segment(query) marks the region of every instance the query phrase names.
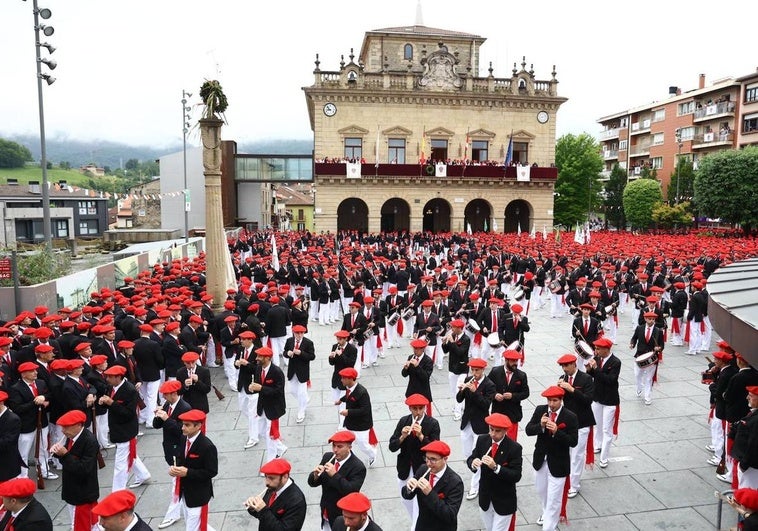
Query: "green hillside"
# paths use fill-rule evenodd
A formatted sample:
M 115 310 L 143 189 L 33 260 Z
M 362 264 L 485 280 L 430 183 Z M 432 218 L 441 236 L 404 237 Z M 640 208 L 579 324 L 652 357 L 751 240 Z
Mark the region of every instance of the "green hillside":
M 116 183 L 123 182 L 123 180 L 112 176 L 100 177 L 90 177 L 83 174 L 76 170 L 66 170 L 54 168 L 47 171 L 48 179 L 49 183 L 56 183 L 61 180 L 65 180 L 67 184 L 84 188 L 89 187 L 90 179 L 96 183 L 101 183 L 107 186 L 111 186 Z M 26 184 L 30 181 L 37 181 L 42 182 L 42 170 L 38 167 L 26 167 L 24 168 L 0 169 L 0 185 L 7 184 L 8 178 L 17 179 L 19 184 Z

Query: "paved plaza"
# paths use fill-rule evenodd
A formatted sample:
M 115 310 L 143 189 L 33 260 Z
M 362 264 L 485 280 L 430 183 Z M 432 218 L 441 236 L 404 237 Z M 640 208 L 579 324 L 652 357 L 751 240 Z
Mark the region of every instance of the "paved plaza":
M 619 435 L 612 448 L 609 466 L 585 471 L 578 496 L 568 501 L 569 526 L 561 525 L 562 529 L 580 530 L 609 529 L 616 531 L 663 529 L 706 530 L 715 528 L 717 501 L 713 492 L 729 487 L 716 479 L 715 468 L 705 462 L 711 454 L 704 447 L 709 444 L 707 387 L 700 383 L 700 374 L 707 366 L 703 355 L 685 356 L 685 347 L 667 347 L 650 407 L 645 405 L 635 394 L 632 355 L 627 346 L 633 330 L 628 310 L 620 319 L 618 342 L 613 351 L 622 361 L 620 392 L 622 397 Z M 210 505 L 210 524 L 218 531 L 257 529 L 257 521 L 243 509 L 243 500 L 265 488 L 258 474 L 265 448 L 264 443 L 245 451 L 246 419 L 238 413 L 236 394 L 229 389 L 221 369 L 212 369 L 213 381 L 227 397 L 219 402 L 212 393 L 207 433 L 219 449 L 219 473 L 214 482 L 215 496 Z M 401 349 L 386 349 L 379 366 L 362 371 L 360 382 L 370 391 L 375 427 L 380 442 L 377 462 L 369 470 L 362 490 L 373 502 L 372 517 L 386 531 L 409 530 L 410 521 L 400 499 L 395 467 L 396 455 L 388 451 L 388 442 L 398 419 L 409 411 L 403 402 L 407 382 L 401 375 L 402 363 L 411 352 L 406 339 Z M 288 412 L 282 419 L 282 436 L 289 449 L 285 456 L 292 464 L 292 477 L 304 492 L 309 505 L 304 530 L 318 530 L 320 488 L 308 487 L 306 477 L 330 446 L 326 441 L 337 428 L 337 408 L 332 404 L 330 384 L 331 370 L 327 360 L 337 325 L 326 327 L 313 323 L 309 335 L 316 343 L 316 359 L 312 364 L 311 398 L 305 422 L 297 425 L 293 398 L 287 389 Z M 517 530 L 537 531 L 542 528 L 535 523 L 542 513 L 536 493 L 531 458 L 535 439 L 522 432 L 536 405 L 545 401 L 539 394 L 562 374 L 556 360 L 562 353 L 573 352 L 570 317 L 550 319 L 549 305 L 537 310 L 533 305 L 529 315 L 532 330 L 526 336 L 526 365 L 532 396 L 523 403 L 524 415 L 518 440 L 524 447 L 523 477 L 518 486 Z M 152 475 L 152 480 L 135 491 L 139 498 L 137 512 L 156 530 L 171 497 L 169 478 L 161 447 L 161 431 L 146 430 L 139 442 L 139 453 Z M 447 388 L 448 371 L 433 373 L 434 416 L 440 421 L 442 437 L 452 448 L 449 465 L 462 476 L 467 490 L 471 473 L 463 463 L 459 424 L 453 420 Z M 37 494 L 53 516 L 56 531 L 70 528 L 69 516 L 60 497 L 60 480 L 47 482 L 47 489 Z M 477 501 L 464 500 L 458 518 L 459 531 L 482 529 Z M 112 451 L 99 475 L 103 496 L 111 490 L 113 457 Z M 726 507 L 721 528 L 736 524 L 735 512 Z M 184 530 L 183 520 L 168 529 Z

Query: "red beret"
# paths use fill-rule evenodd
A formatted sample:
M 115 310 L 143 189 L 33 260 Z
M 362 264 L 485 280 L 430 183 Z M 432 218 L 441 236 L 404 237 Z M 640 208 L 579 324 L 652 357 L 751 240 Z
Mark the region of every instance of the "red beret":
M 87 420 L 87 416 L 83 411 L 79 410 L 72 410 L 60 416 L 56 423 L 60 426 L 71 426 L 77 424 L 85 424 Z
M 348 306 L 359 308 L 361 307 L 361 304 L 357 302 L 352 302 L 348 304 L 350 305 Z
M 4 391 L 0 390 L 0 402 L 3 402 L 7 400 L 8 398 L 8 394 Z M 2 372 L 1 370 L 0 372 Z
M 280 298 L 278 296 L 274 295 L 269 298 L 269 302 L 273 305 L 275 305 L 279 303 L 280 302 Z
M 182 387 L 182 383 L 177 380 L 167 380 L 160 386 L 159 391 L 160 393 L 164 394 L 178 392 Z
M 179 420 L 191 422 L 203 422 L 206 418 L 206 414 L 202 411 L 198 409 L 193 409 L 178 416 Z
M 133 510 L 136 503 L 136 495 L 132 492 L 128 490 L 119 490 L 113 492 L 104 498 L 92 509 L 92 513 L 98 516 L 110 517 L 123 512 Z
M 550 386 L 541 393 L 541 396 L 548 398 L 561 398 L 565 395 L 565 391 L 561 387 L 555 386 Z
M 34 347 L 35 354 L 36 353 L 48 353 L 53 351 L 55 349 L 51 346 L 53 345 L 45 344 L 39 344 Z
M 415 349 L 416 348 L 426 348 L 428 345 L 427 341 L 426 341 L 422 339 L 415 339 L 410 342 L 410 346 Z
M 429 400 L 424 396 L 418 393 L 416 393 L 406 397 L 405 404 L 409 406 L 426 406 L 429 404 Z
M 264 474 L 281 475 L 285 474 L 289 474 L 291 470 L 291 464 L 287 460 L 280 458 L 276 458 L 266 463 L 260 468 L 260 472 Z
M 601 337 L 593 342 L 593 345 L 597 347 L 604 348 L 610 348 L 613 346 L 613 342 L 609 339 L 604 337 Z
M 496 428 L 507 429 L 511 428 L 512 423 L 509 418 L 505 415 L 500 413 L 493 413 L 488 416 L 484 419 L 487 424 L 491 426 Z
M 488 299 L 488 304 L 493 304 L 502 305 L 503 303 L 503 301 L 496 297 L 492 297 Z
M 50 328 L 46 327 L 43 326 L 38 328 L 34 331 L 34 335 L 36 338 L 40 338 L 45 339 L 50 337 L 55 334 L 54 333 Z
M 332 435 L 328 440 L 329 443 L 335 442 L 344 442 L 351 443 L 355 440 L 355 436 L 352 432 L 345 430 L 341 430 Z
M 254 332 L 250 331 L 246 331 L 241 333 L 237 336 L 241 339 L 252 340 L 256 339 L 256 335 Z
M 190 351 L 183 354 L 181 358 L 182 362 L 191 363 L 195 363 L 199 358 L 199 354 L 195 352 Z
M 371 500 L 360 492 L 351 492 L 337 501 L 337 507 L 345 511 L 358 514 L 363 513 L 367 513 L 371 508 Z
M 505 350 L 503 354 L 503 358 L 507 360 L 518 360 L 522 359 L 522 355 L 516 350 L 510 349 L 509 350 Z
M 140 331 L 142 332 L 149 333 L 153 332 L 153 327 L 149 324 L 143 324 L 139 326 Z
M 750 385 L 752 386 L 746 386 L 746 388 L 747 392 L 754 395 L 758 395 L 758 386 L 754 385 Z
M 477 300 L 481 297 L 480 296 L 477 292 L 473 292 L 469 295 L 469 299 L 472 300 Z
M 575 363 L 577 362 L 577 357 L 573 354 L 564 354 L 556 361 L 559 365 Z
M 486 368 L 487 366 L 487 361 L 483 359 L 477 358 L 473 358 L 468 361 L 468 366 L 474 368 Z
M 37 363 L 31 362 L 24 362 L 19 365 L 17 369 L 19 373 L 30 371 L 35 371 L 39 369 L 39 365 Z
M 134 347 L 134 343 L 132 341 L 126 340 L 122 340 L 118 342 L 117 347 L 121 349 L 125 349 L 132 348 Z
M 68 370 L 68 360 L 60 359 L 54 359 L 49 365 L 50 370 L 55 371 L 64 370 Z
M 36 491 L 36 482 L 28 478 L 14 478 L 16 479 L 11 479 L 0 484 L 0 496 L 12 498 L 27 498 L 33 495 Z
M 657 312 L 648 311 L 643 314 L 644 318 L 650 318 L 655 319 L 658 317 L 656 313 Z
M 450 322 L 451 327 L 462 328 L 465 326 L 465 322 L 461 319 L 455 319 Z
M 720 359 L 726 361 L 730 361 L 733 359 L 733 355 L 729 353 L 722 351 L 718 351 L 713 353 L 713 356 L 718 359 Z
M 110 376 L 125 376 L 127 371 L 126 368 L 120 365 L 114 365 L 105 370 L 103 374 Z
M 224 318 L 224 322 L 229 323 L 231 322 L 235 322 L 238 318 L 238 316 L 236 315 L 230 315 Z
M 194 315 L 193 315 L 189 317 L 189 322 L 198 324 L 202 324 L 203 320 L 200 316 Z
M 584 303 L 579 306 L 580 309 L 585 309 L 594 310 L 595 308 L 594 306 L 588 303 Z
M 339 338 L 348 338 L 350 335 L 348 331 L 344 330 L 338 330 L 334 335 Z
M 340 377 L 352 379 L 357 379 L 358 377 L 358 373 L 354 368 L 350 367 L 340 370 L 339 373 L 338 373 Z
M 0 347 L 11 345 L 13 342 L 13 340 L 11 338 L 3 336 L 4 337 L 0 337 Z
M 292 332 L 295 333 L 303 333 L 307 332 L 307 328 L 305 326 L 299 325 L 294 325 L 292 328 Z
M 444 457 L 450 456 L 450 447 L 444 442 L 440 440 L 435 440 L 419 449 L 423 452 L 434 453 Z
M 106 355 L 98 354 L 93 356 L 90 359 L 90 364 L 91 366 L 95 366 L 99 365 L 108 361 L 108 357 Z
M 39 315 L 47 313 L 49 311 L 48 307 L 44 306 L 37 306 L 36 308 L 35 306 L 34 313 L 35 315 Z
M 180 323 L 177 321 L 171 321 L 173 322 L 168 323 L 165 328 L 166 331 L 169 332 L 176 330 L 180 328 Z
M 422 302 L 421 306 L 425 308 L 430 307 L 432 307 L 434 304 L 432 300 L 427 299 Z
M 90 342 L 86 341 L 82 341 L 74 347 L 74 351 L 78 353 L 83 351 L 88 348 L 92 348 Z
M 273 352 L 271 348 L 263 346 L 255 350 L 255 352 L 257 356 L 266 357 L 273 357 Z
M 511 311 L 514 313 L 520 313 L 523 311 L 523 307 L 519 304 L 513 304 L 511 307 Z

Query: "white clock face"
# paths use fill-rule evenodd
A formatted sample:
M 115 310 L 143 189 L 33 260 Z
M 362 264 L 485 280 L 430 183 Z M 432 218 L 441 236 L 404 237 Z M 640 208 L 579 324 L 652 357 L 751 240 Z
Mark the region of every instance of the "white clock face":
M 323 110 L 323 111 L 325 115 L 330 117 L 335 115 L 337 111 L 337 109 L 336 105 L 330 102 L 324 105 Z
M 543 124 L 546 123 L 549 119 L 549 114 L 545 111 L 541 111 L 537 114 L 537 118 L 538 122 Z

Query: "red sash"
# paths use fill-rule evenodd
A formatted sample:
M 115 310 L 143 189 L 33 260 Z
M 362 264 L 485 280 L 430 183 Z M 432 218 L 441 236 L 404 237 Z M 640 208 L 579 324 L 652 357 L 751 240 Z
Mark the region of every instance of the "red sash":
M 589 426 L 589 431 L 586 448 L 586 453 L 585 464 L 589 466 L 589 468 L 594 468 L 594 426 Z
M 129 440 L 129 450 L 128 459 L 127 464 L 128 462 L 127 471 L 131 471 L 133 464 L 136 459 L 137 455 L 137 441 L 136 437 Z
M 618 430 L 620 414 L 620 405 L 616 405 L 616 407 L 614 415 L 614 420 L 613 433 L 614 437 L 618 437 Z
M 98 522 L 98 516 L 92 513 L 92 509 L 98 502 L 93 502 L 74 506 L 74 512 L 73 531 L 91 531 L 93 525 Z

